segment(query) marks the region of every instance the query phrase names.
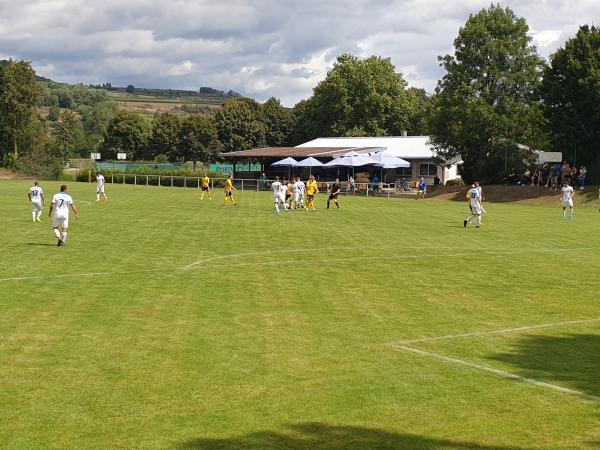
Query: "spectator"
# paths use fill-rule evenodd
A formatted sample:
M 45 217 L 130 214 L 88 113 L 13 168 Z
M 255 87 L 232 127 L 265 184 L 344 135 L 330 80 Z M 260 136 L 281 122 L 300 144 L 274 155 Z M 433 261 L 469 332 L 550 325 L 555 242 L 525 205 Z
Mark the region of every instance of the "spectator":
M 561 181 L 562 183 L 566 182 L 570 182 L 571 178 L 572 170 L 568 162 L 566 161 L 565 161 L 562 166 L 562 177 Z
M 531 177 L 531 186 L 538 185 L 539 185 L 540 180 L 541 176 L 541 170 L 536 168 L 533 173 Z
M 442 182 L 441 181 L 438 175 L 436 174 L 433 180 L 434 185 L 438 185 Z
M 355 195 L 356 189 L 356 184 L 354 179 L 353 176 L 350 176 L 349 179 L 349 183 L 350 191 L 352 195 Z
M 375 192 L 379 192 L 379 179 L 377 175 L 376 174 L 373 178 L 373 191 Z
M 587 170 L 586 166 L 582 165 L 580 168 L 578 177 L 579 189 L 582 190 L 584 189 L 587 175 Z
M 549 187 L 553 190 L 557 189 L 559 175 L 562 169 L 562 164 L 558 163 L 551 168 L 549 177 L 548 178 L 545 187 Z
M 515 184 L 516 184 L 517 177 L 517 173 L 515 168 L 512 168 L 506 179 L 508 185 Z
M 263 172 L 259 178 L 259 189 L 262 190 L 266 190 L 267 188 L 267 177 L 265 173 Z

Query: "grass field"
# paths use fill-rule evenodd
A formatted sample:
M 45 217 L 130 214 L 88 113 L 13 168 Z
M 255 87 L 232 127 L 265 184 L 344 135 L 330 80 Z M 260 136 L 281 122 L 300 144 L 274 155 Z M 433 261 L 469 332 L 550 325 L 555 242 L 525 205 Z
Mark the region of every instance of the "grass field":
M 0 447 L 10 449 L 294 449 L 556 449 L 600 447 L 600 216 L 597 207 L 578 207 L 573 221 L 562 220 L 560 206 L 488 203 L 482 229 L 462 228 L 467 209 L 465 202 L 341 197 L 342 210 L 324 210 L 325 195 L 317 197 L 318 212 L 295 211 L 273 217 L 270 193 L 239 192 L 239 206 L 223 206 L 220 190 L 212 201 L 199 202 L 197 190 L 107 185 L 108 203 L 95 203 L 94 185 L 71 183 L 71 191 L 80 209 L 80 221 L 73 222 L 66 247 L 57 249 L 45 211 L 44 224 L 32 224 L 26 196 L 28 182 L 0 180 L 2 263 L 0 270 Z M 59 183 L 43 183 L 47 197 L 56 191 Z

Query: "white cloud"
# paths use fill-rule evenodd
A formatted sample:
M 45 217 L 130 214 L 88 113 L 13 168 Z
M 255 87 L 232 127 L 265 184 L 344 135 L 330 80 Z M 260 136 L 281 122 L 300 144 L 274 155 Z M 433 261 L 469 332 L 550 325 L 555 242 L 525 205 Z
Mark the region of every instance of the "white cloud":
M 317 0 L 230 0 L 226 2 L 207 0 L 106 0 L 99 2 L 79 0 L 0 0 L 0 47 L 7 56 L 31 60 L 40 74 L 62 81 L 92 83 L 111 82 L 115 84 L 170 88 L 197 89 L 201 86 L 232 89 L 261 100 L 275 95 L 288 106 L 311 95 L 312 89 L 323 78 L 339 53 L 349 52 L 362 56 L 374 54 L 390 58 L 411 85 L 432 91 L 443 74 L 436 57 L 452 51 L 452 41 L 470 14 L 490 5 L 490 0 Z M 528 21 L 533 41 L 542 56 L 547 57 L 573 35 L 582 23 L 600 23 L 600 11 L 595 0 L 510 0 L 502 2 Z

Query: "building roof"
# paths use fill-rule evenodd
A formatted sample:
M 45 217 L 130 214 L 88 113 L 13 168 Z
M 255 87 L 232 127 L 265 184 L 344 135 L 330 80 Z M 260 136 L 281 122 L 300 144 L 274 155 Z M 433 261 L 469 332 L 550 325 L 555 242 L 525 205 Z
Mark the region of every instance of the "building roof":
M 358 147 L 341 145 L 335 146 L 305 146 L 303 143 L 303 146 L 291 147 L 272 147 L 258 148 L 242 151 L 229 152 L 220 154 L 222 157 L 239 159 L 246 158 L 279 158 L 292 157 L 296 158 L 315 157 L 333 157 L 354 151 L 361 153 L 380 151 L 384 149 L 374 147 L 362 146 Z
M 430 142 L 429 136 L 395 136 L 393 137 L 334 137 L 318 138 L 300 145 L 296 148 L 308 148 L 312 147 L 325 148 L 331 148 L 344 147 L 358 151 L 357 148 L 372 148 L 385 149 L 385 153 L 405 159 L 431 159 L 436 155 Z

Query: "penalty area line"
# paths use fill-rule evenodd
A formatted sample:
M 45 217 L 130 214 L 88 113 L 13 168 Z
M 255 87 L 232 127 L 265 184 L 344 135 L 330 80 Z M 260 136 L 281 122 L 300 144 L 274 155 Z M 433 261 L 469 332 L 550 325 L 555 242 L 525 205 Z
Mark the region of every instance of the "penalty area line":
M 390 346 L 432 342 L 471 337 L 475 337 L 498 334 L 517 333 L 523 331 L 527 331 L 546 328 L 558 327 L 567 325 L 571 325 L 593 323 L 600 321 L 600 317 L 595 318 L 549 323 L 508 328 L 486 331 L 457 334 L 408 340 L 402 340 L 390 342 Z
M 464 360 L 440 354 L 401 345 L 392 345 L 393 348 L 400 351 L 408 352 L 451 364 L 465 367 L 493 374 L 500 377 L 533 385 L 564 394 L 574 395 L 590 401 L 600 402 L 600 397 L 595 396 L 576 390 L 556 385 L 531 378 L 524 377 L 507 371 L 498 369 L 485 365 Z

